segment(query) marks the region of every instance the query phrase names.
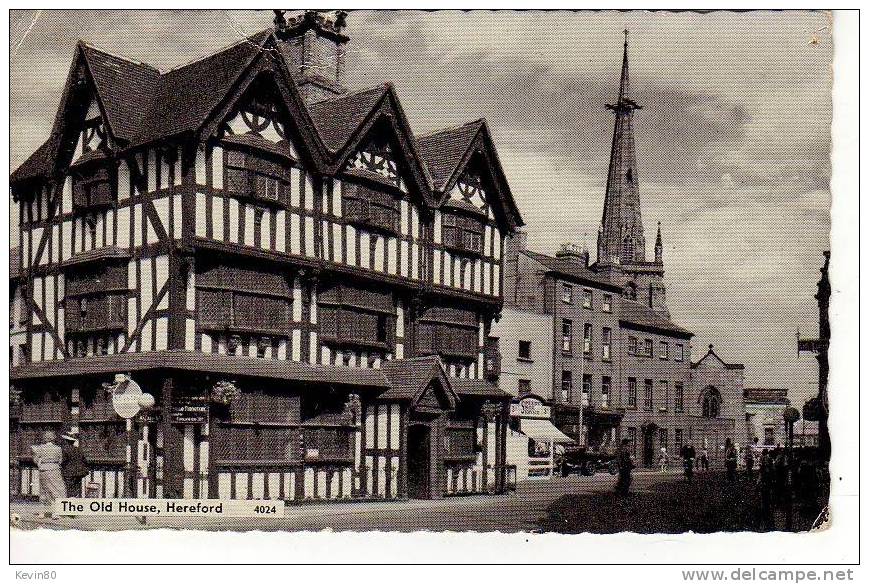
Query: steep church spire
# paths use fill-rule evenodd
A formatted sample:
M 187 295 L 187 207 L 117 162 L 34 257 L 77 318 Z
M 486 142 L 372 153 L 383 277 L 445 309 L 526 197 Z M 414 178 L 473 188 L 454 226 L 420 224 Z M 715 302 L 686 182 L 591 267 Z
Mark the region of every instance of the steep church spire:
M 628 55 L 628 33 L 626 29 L 618 98 L 615 104 L 606 104 L 606 108 L 613 111 L 615 120 L 602 222 L 598 244 L 598 262 L 602 264 L 645 262 L 645 242 L 640 207 L 636 158 L 632 123 L 634 111 L 642 108 L 630 98 Z
M 663 250 L 661 230 L 661 222 L 659 221 L 657 225 L 657 233 L 655 245 L 655 263 L 663 264 Z

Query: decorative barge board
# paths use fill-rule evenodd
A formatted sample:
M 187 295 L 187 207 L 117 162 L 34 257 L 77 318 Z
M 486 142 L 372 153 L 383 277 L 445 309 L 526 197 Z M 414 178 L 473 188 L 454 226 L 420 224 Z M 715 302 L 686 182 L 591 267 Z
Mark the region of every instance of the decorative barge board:
M 78 43 L 51 136 L 9 179 L 21 209 L 16 294 L 20 310 L 11 378 L 24 397 L 14 426 L 20 494 L 33 495 L 38 487 L 29 454 L 42 429 L 77 427 L 88 459 L 96 462 L 91 478 L 106 497 L 132 492 L 141 497 L 262 498 L 298 502 L 355 498 L 388 499 L 504 490 L 504 393 L 497 388 L 497 346 L 488 335 L 501 307 L 503 240 L 522 223 L 483 121 L 416 139 L 391 84 L 357 92 L 343 90 L 344 25 L 309 11 L 207 57 L 166 72 Z M 157 405 L 126 425 L 115 415 L 101 385 L 127 373 L 157 398 Z M 299 67 L 293 55 L 299 37 L 311 34 L 322 41 L 317 77 Z

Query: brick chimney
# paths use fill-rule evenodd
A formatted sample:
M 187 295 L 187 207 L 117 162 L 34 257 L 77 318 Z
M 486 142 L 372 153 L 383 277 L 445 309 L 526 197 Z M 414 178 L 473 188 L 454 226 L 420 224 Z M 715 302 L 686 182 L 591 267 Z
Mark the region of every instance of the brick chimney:
M 527 249 L 527 234 L 524 229 L 518 228 L 513 234 L 509 235 L 505 238 L 505 243 L 503 275 L 503 296 L 506 304 L 515 306 L 518 301 L 517 296 L 520 276 L 519 271 L 519 254 Z
M 274 26 L 276 36 L 280 42 L 282 52 L 295 71 L 300 92 L 306 101 L 313 102 L 346 93 L 346 89 L 343 85 L 345 74 L 346 45 L 350 38 L 342 32 L 346 25 L 347 13 L 343 11 L 327 12 L 308 10 L 294 17 L 285 18 L 286 10 L 275 10 Z

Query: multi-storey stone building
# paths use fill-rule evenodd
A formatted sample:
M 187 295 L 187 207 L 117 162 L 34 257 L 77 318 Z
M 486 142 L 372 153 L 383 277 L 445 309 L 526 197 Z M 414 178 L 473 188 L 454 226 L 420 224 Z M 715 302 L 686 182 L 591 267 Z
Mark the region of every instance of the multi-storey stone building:
M 492 322 L 502 306 L 502 242 L 522 222 L 483 119 L 425 136 L 414 137 L 391 84 L 355 92 L 345 90 L 345 13 L 331 19 L 313 11 L 289 20 L 278 10 L 274 27 L 187 65 L 165 71 L 78 42 L 51 135 L 11 176 L 12 192 L 20 207 L 19 287 L 26 308 L 21 321 L 26 332 L 10 377 L 22 394 L 16 437 L 21 478 L 14 487 L 26 496 L 39 490 L 29 451 L 44 429 L 76 428 L 102 495 L 300 499 L 437 497 L 455 492 L 503 491 L 508 395 L 497 387 L 498 347 L 487 343 Z M 104 386 L 118 374 L 128 375 L 157 398 L 157 406 L 126 423 L 115 414 Z
M 598 233 L 597 260 L 592 264 L 589 251 L 567 245 L 554 257 L 527 250 L 522 231 L 509 239 L 505 261 L 505 302 L 508 307 L 553 315 L 553 367 L 547 403 L 552 403 L 552 420 L 576 441 L 594 448 L 610 445 L 618 438 L 628 438 L 641 464 L 654 465 L 663 446 L 672 456 L 688 441 L 699 449 L 705 446 L 713 459 L 722 457 L 726 438 L 738 441 L 745 424 L 742 396 L 742 365 L 724 363 L 711 349 L 698 362 L 692 362 L 691 332 L 672 322 L 666 302 L 662 234 L 658 225 L 653 260 L 648 262 L 640 205 L 638 175 L 633 133 L 633 115 L 640 107 L 630 97 L 627 45 L 625 41 L 618 100 L 611 106 L 615 121 L 602 222 Z M 505 322 L 499 323 L 500 343 L 513 342 L 522 329 Z

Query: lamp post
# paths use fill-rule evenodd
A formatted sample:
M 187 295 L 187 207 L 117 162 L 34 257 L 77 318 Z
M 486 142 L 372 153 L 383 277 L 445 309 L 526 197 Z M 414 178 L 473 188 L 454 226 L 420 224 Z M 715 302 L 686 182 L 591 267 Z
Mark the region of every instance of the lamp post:
M 786 425 L 787 471 L 787 483 L 785 486 L 785 497 L 786 511 L 785 515 L 786 523 L 786 528 L 789 532 L 793 527 L 793 505 L 792 501 L 793 495 L 793 451 L 794 425 L 800 418 L 800 412 L 795 408 L 788 406 L 783 412 L 783 418 Z
M 155 398 L 149 393 L 144 393 L 139 385 L 126 374 L 116 374 L 113 382 L 109 387 L 112 393 L 112 402 L 115 412 L 122 418 L 126 420 L 127 442 L 127 449 L 124 488 L 124 496 L 129 497 L 135 496 L 136 474 L 135 456 L 136 444 L 134 433 L 136 426 L 134 419 L 141 411 L 149 409 L 155 405 Z

